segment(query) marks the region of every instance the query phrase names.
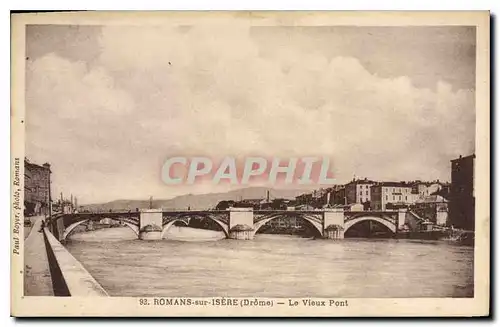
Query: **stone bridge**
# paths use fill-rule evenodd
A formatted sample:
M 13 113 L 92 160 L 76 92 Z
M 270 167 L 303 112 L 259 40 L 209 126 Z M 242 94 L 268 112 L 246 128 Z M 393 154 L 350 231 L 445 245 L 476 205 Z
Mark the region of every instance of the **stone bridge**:
M 166 211 L 159 209 L 152 209 L 135 212 L 85 213 L 63 214 L 52 216 L 48 223 L 52 232 L 60 241 L 64 241 L 77 226 L 93 221 L 99 221 L 105 218 L 117 220 L 132 229 L 139 239 L 148 240 L 162 239 L 167 231 L 174 223 L 179 222 L 188 225 L 192 218 L 204 218 L 212 220 L 220 226 L 227 238 L 236 239 L 252 239 L 259 229 L 271 220 L 279 218 L 300 218 L 309 222 L 323 238 L 334 239 L 342 239 L 346 231 L 356 224 L 365 221 L 375 221 L 385 226 L 394 233 L 398 232 L 405 223 L 413 216 L 404 209 L 397 211 L 345 211 L 341 209 L 328 209 L 304 211 L 300 210 L 253 210 L 249 208 L 233 208 L 223 211 L 210 210 L 198 211 Z

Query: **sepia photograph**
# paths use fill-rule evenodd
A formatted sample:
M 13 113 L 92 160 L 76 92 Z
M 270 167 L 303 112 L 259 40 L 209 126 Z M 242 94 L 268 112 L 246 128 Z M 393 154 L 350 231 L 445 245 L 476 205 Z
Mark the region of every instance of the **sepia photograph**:
M 211 12 L 131 14 L 100 13 L 13 15 L 12 200 L 12 291 L 14 315 L 181 316 L 205 315 L 226 316 L 324 316 L 487 315 L 489 310 L 489 13 L 360 13 Z

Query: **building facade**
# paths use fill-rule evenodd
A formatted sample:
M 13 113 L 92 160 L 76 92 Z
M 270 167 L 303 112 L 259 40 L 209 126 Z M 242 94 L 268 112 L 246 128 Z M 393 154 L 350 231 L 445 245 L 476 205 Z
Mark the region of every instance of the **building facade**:
M 50 176 L 51 172 L 50 168 L 50 164 L 46 163 L 42 165 L 38 165 L 30 162 L 25 158 L 24 165 L 24 210 L 25 216 L 42 215 L 49 215 L 50 213 L 51 196 L 50 187 Z
M 345 185 L 346 204 L 360 203 L 361 204 L 371 201 L 371 189 L 372 185 L 376 184 L 376 182 L 370 180 L 366 179 L 355 179 Z
M 346 191 L 346 190 L 345 186 L 342 186 L 333 191 L 333 195 L 331 199 L 333 205 L 343 205 L 347 204 Z
M 413 204 L 416 200 L 418 194 L 412 193 L 412 185 L 405 182 L 382 182 L 376 184 L 371 187 L 371 197 L 370 206 L 372 210 L 381 211 L 395 209 Z
M 418 199 L 423 199 L 426 197 L 436 194 L 442 190 L 446 187 L 447 187 L 447 183 L 440 182 L 438 179 L 437 181 L 429 182 L 416 181 L 412 183 L 412 191 L 413 193 L 418 195 Z
M 451 225 L 455 227 L 470 230 L 475 230 L 475 204 L 474 181 L 475 154 L 464 157 L 460 156 L 460 157 L 451 161 L 451 179 L 449 211 Z

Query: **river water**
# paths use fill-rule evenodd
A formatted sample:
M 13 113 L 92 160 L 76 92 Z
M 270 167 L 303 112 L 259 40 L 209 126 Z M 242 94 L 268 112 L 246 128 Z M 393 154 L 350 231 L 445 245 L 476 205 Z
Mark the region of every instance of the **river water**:
M 222 233 L 185 227 L 172 227 L 163 241 L 140 241 L 128 227 L 104 229 L 72 235 L 66 246 L 111 296 L 134 296 L 203 297 L 220 296 L 245 297 L 473 297 L 473 247 L 460 246 L 437 241 L 382 239 L 345 239 L 340 241 L 307 239 L 294 236 L 258 234 L 253 241 L 225 240 Z

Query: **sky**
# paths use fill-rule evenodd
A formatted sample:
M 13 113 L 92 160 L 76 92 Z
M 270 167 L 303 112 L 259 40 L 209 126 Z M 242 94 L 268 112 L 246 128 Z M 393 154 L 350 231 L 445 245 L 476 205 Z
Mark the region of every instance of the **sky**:
M 355 177 L 379 180 L 450 180 L 450 159 L 474 153 L 475 133 L 475 27 L 257 27 L 235 26 L 93 26 L 32 25 L 26 29 L 26 156 L 35 163 L 51 162 L 54 194 L 76 195 L 81 204 L 123 199 L 168 198 L 184 194 L 226 191 L 239 186 L 223 184 L 167 185 L 161 181 L 161 168 L 166 158 L 174 156 L 206 156 L 217 159 L 225 156 L 300 157 L 313 155 L 331 157 L 333 175 L 340 185 Z

